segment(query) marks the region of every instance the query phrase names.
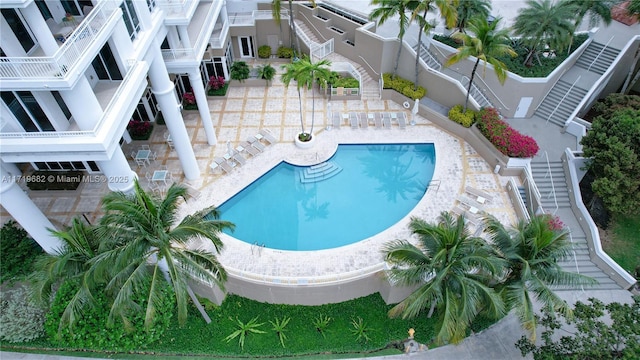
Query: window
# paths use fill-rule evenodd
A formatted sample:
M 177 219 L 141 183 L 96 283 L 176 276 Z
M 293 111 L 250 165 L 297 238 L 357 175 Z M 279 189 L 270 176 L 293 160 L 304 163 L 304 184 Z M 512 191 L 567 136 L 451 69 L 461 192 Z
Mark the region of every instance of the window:
M 153 11 L 156 7 L 156 0 L 145 0 L 147 1 L 147 5 L 149 9 L 150 12 L 154 12 Z
M 93 3 L 89 0 L 60 0 L 60 4 L 61 3 L 66 13 L 69 13 L 75 16 L 81 16 L 84 14 L 80 11 L 86 6 L 93 6 Z M 38 2 L 45 2 L 43 1 L 35 1 Z
M 105 44 L 92 63 L 94 69 L 100 80 L 122 80 L 123 78 L 115 58 L 112 52 L 108 43 Z
M 23 22 L 21 16 L 13 9 L 1 9 L 1 13 L 7 22 L 10 28 L 12 29 L 15 36 L 19 41 L 23 48 L 25 52 L 29 53 L 33 49 L 35 45 L 35 41 L 33 39 L 29 30 Z
M 50 18 L 53 18 L 51 13 L 45 2 L 46 1 L 35 1 L 35 2 L 41 13 L 44 19 L 46 20 Z
M 55 130 L 44 112 L 30 91 L 17 91 L 13 92 L 7 91 L 3 91 L 1 94 L 2 99 L 12 113 L 25 131 L 28 132 L 55 131 Z
M 52 91 L 52 94 L 59 106 L 61 110 L 64 114 L 68 121 L 71 119 L 72 115 L 66 104 L 58 91 Z
M 135 39 L 140 28 L 139 20 L 135 11 L 134 5 L 132 0 L 125 0 L 120 6 L 122 10 L 123 14 L 123 19 L 126 27 L 129 33 L 131 40 Z

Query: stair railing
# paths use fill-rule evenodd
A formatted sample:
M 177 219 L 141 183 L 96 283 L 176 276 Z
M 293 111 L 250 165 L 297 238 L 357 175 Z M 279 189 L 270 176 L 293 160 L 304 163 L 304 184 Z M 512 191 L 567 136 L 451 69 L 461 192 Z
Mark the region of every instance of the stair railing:
M 502 106 L 505 110 L 509 110 L 509 109 L 504 102 L 500 99 L 496 93 L 492 91 L 491 87 L 489 87 L 486 83 L 482 78 L 483 77 L 475 77 L 474 81 L 475 80 L 479 80 L 483 85 L 484 89 L 487 89 L 493 96 Z
M 555 113 L 560 106 L 564 101 L 566 97 L 570 94 L 573 89 L 578 81 L 581 79 L 581 74 L 572 84 L 570 87 L 555 107 L 548 117 L 545 124 L 549 124 L 548 123 L 550 119 Z
M 328 39 L 325 38 L 322 34 L 317 28 L 309 19 L 303 12 L 297 12 L 300 14 L 307 20 L 307 24 L 311 25 L 315 30 L 317 34 L 319 34 L 323 41 L 327 41 Z
M 475 90 L 475 94 L 479 95 L 478 96 L 492 107 L 495 107 L 492 103 L 480 90 L 475 84 L 472 84 L 471 89 Z M 470 78 L 466 76 L 462 76 L 460 83 L 466 88 L 467 88 Z M 473 96 L 474 98 L 474 94 L 470 94 Z M 481 105 L 482 106 L 483 105 L 479 103 L 479 105 Z
M 577 274 L 580 274 L 579 266 L 577 260 L 577 256 L 575 250 L 575 246 L 573 241 L 572 234 L 570 227 L 567 226 L 566 228 L 568 231 L 569 239 L 570 241 L 573 258 Z M 574 296 L 574 300 L 578 299 L 585 293 L 584 289 L 584 285 L 580 284 L 580 295 L 576 296 L 575 294 Z
M 556 78 L 558 79 L 554 85 L 549 88 L 546 93 L 542 98 L 543 100 L 539 102 L 537 106 L 536 105 L 535 110 L 536 112 L 548 95 L 549 95 L 554 88 L 557 83 L 562 77 L 570 68 L 571 67 L 565 67 L 561 74 Z
M 587 71 L 590 71 L 591 67 L 593 66 L 600 56 L 607 48 L 608 46 L 615 36 L 616 35 L 613 35 L 596 56 L 587 69 Z
M 363 60 L 366 65 L 377 75 L 379 76 L 380 74 L 376 71 L 373 68 L 367 61 L 365 58 L 360 55 L 359 54 L 359 58 Z
M 421 46 L 421 58 L 429 68 L 433 68 L 434 70 L 441 71 L 442 67 L 442 66 L 438 60 L 434 58 L 430 52 L 429 52 L 427 47 L 421 41 L 418 43 L 418 39 L 413 36 L 410 37 L 417 43 L 417 46 Z M 436 64 L 434 68 L 428 64 L 426 60 L 422 59 L 423 54 L 430 59 Z M 416 52 L 417 54 L 417 49 Z
M 549 199 L 553 194 L 553 196 L 555 207 L 553 214 L 554 215 L 556 214 L 559 208 L 556 195 L 555 187 L 551 170 L 547 151 L 545 151 L 545 155 L 548 169 L 547 173 L 545 176 L 546 179 L 548 175 L 551 181 L 551 192 L 547 195 L 547 199 Z

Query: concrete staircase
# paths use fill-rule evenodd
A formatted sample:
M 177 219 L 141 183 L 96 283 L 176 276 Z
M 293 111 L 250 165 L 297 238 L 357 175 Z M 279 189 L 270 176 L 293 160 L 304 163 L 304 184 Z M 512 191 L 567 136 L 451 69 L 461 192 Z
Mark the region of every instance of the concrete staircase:
M 535 115 L 546 121 L 548 119 L 550 123 L 563 127 L 565 123 L 569 118 L 572 113 L 585 96 L 588 90 L 567 82 L 561 79 L 555 85 L 536 110 Z
M 325 58 L 332 62 L 348 62 L 358 71 L 361 77 L 362 85 L 362 100 L 371 99 L 380 99 L 380 94 L 378 80 L 374 80 L 369 74 L 363 66 L 337 53 L 333 52 Z M 313 42 L 320 44 L 325 42 L 318 38 L 308 25 L 304 22 L 298 19 L 299 20 L 295 20 L 296 28 L 297 33 L 303 33 Z
M 301 171 L 300 172 L 300 181 L 303 183 L 313 183 L 325 180 L 331 178 L 341 172 L 342 168 L 333 161 L 327 161 L 322 163 L 308 167 Z
M 575 64 L 576 66 L 597 74 L 602 75 L 609 67 L 620 52 L 620 50 L 612 48 L 600 43 L 592 42 L 586 49 Z
M 541 195 L 542 205 L 546 212 L 555 213 L 566 222 L 572 221 L 576 218 L 572 211 L 563 165 L 561 161 L 551 161 L 548 166 L 546 160 L 537 159 L 531 162 L 532 175 Z M 570 226 L 570 239 L 573 244 L 573 254 L 568 258 L 558 263 L 566 271 L 576 272 L 596 279 L 599 284 L 592 287 L 586 287 L 585 290 L 620 290 L 620 286 L 592 261 L 590 257 L 586 236 L 581 227 L 577 225 Z M 557 286 L 555 290 L 580 290 L 582 287 L 564 287 Z

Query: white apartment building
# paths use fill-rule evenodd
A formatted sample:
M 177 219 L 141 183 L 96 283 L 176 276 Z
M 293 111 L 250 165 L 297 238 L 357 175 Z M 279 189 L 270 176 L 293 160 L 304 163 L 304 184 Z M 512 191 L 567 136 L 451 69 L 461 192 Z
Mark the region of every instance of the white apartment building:
M 130 120 L 153 121 L 162 116 L 169 131 L 186 180 L 200 178 L 200 171 L 183 121 L 181 101 L 183 93 L 189 91 L 195 95 L 208 144 L 216 145 L 216 136 L 207 103 L 205 88 L 210 76 L 222 76 L 229 80 L 229 65 L 234 57 L 252 58 L 256 50 L 253 23 L 257 1 L 238 2 L 237 6 L 249 15 L 228 17 L 226 0 L 1 0 L 0 35 L 0 154 L 1 164 L 0 203 L 30 234 L 47 251 L 53 250 L 58 243 L 45 228 L 55 228 L 17 183 L 24 170 L 75 170 L 104 174 L 112 191 L 132 191 L 135 176 L 121 148 L 121 143 L 132 141 L 126 128 Z M 242 36 L 229 35 L 230 19 Z M 262 11 L 263 15 L 271 19 L 270 11 Z M 283 42 L 272 36 L 271 41 Z

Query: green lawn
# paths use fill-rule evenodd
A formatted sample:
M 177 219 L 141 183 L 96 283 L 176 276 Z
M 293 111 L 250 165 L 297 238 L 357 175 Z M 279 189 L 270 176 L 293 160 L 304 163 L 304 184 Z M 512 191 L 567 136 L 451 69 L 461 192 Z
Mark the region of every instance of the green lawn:
M 634 216 L 622 216 L 613 220 L 612 227 L 613 237 L 612 242 L 605 247 L 605 251 L 621 266 L 633 275 L 636 267 L 640 265 L 640 215 Z

